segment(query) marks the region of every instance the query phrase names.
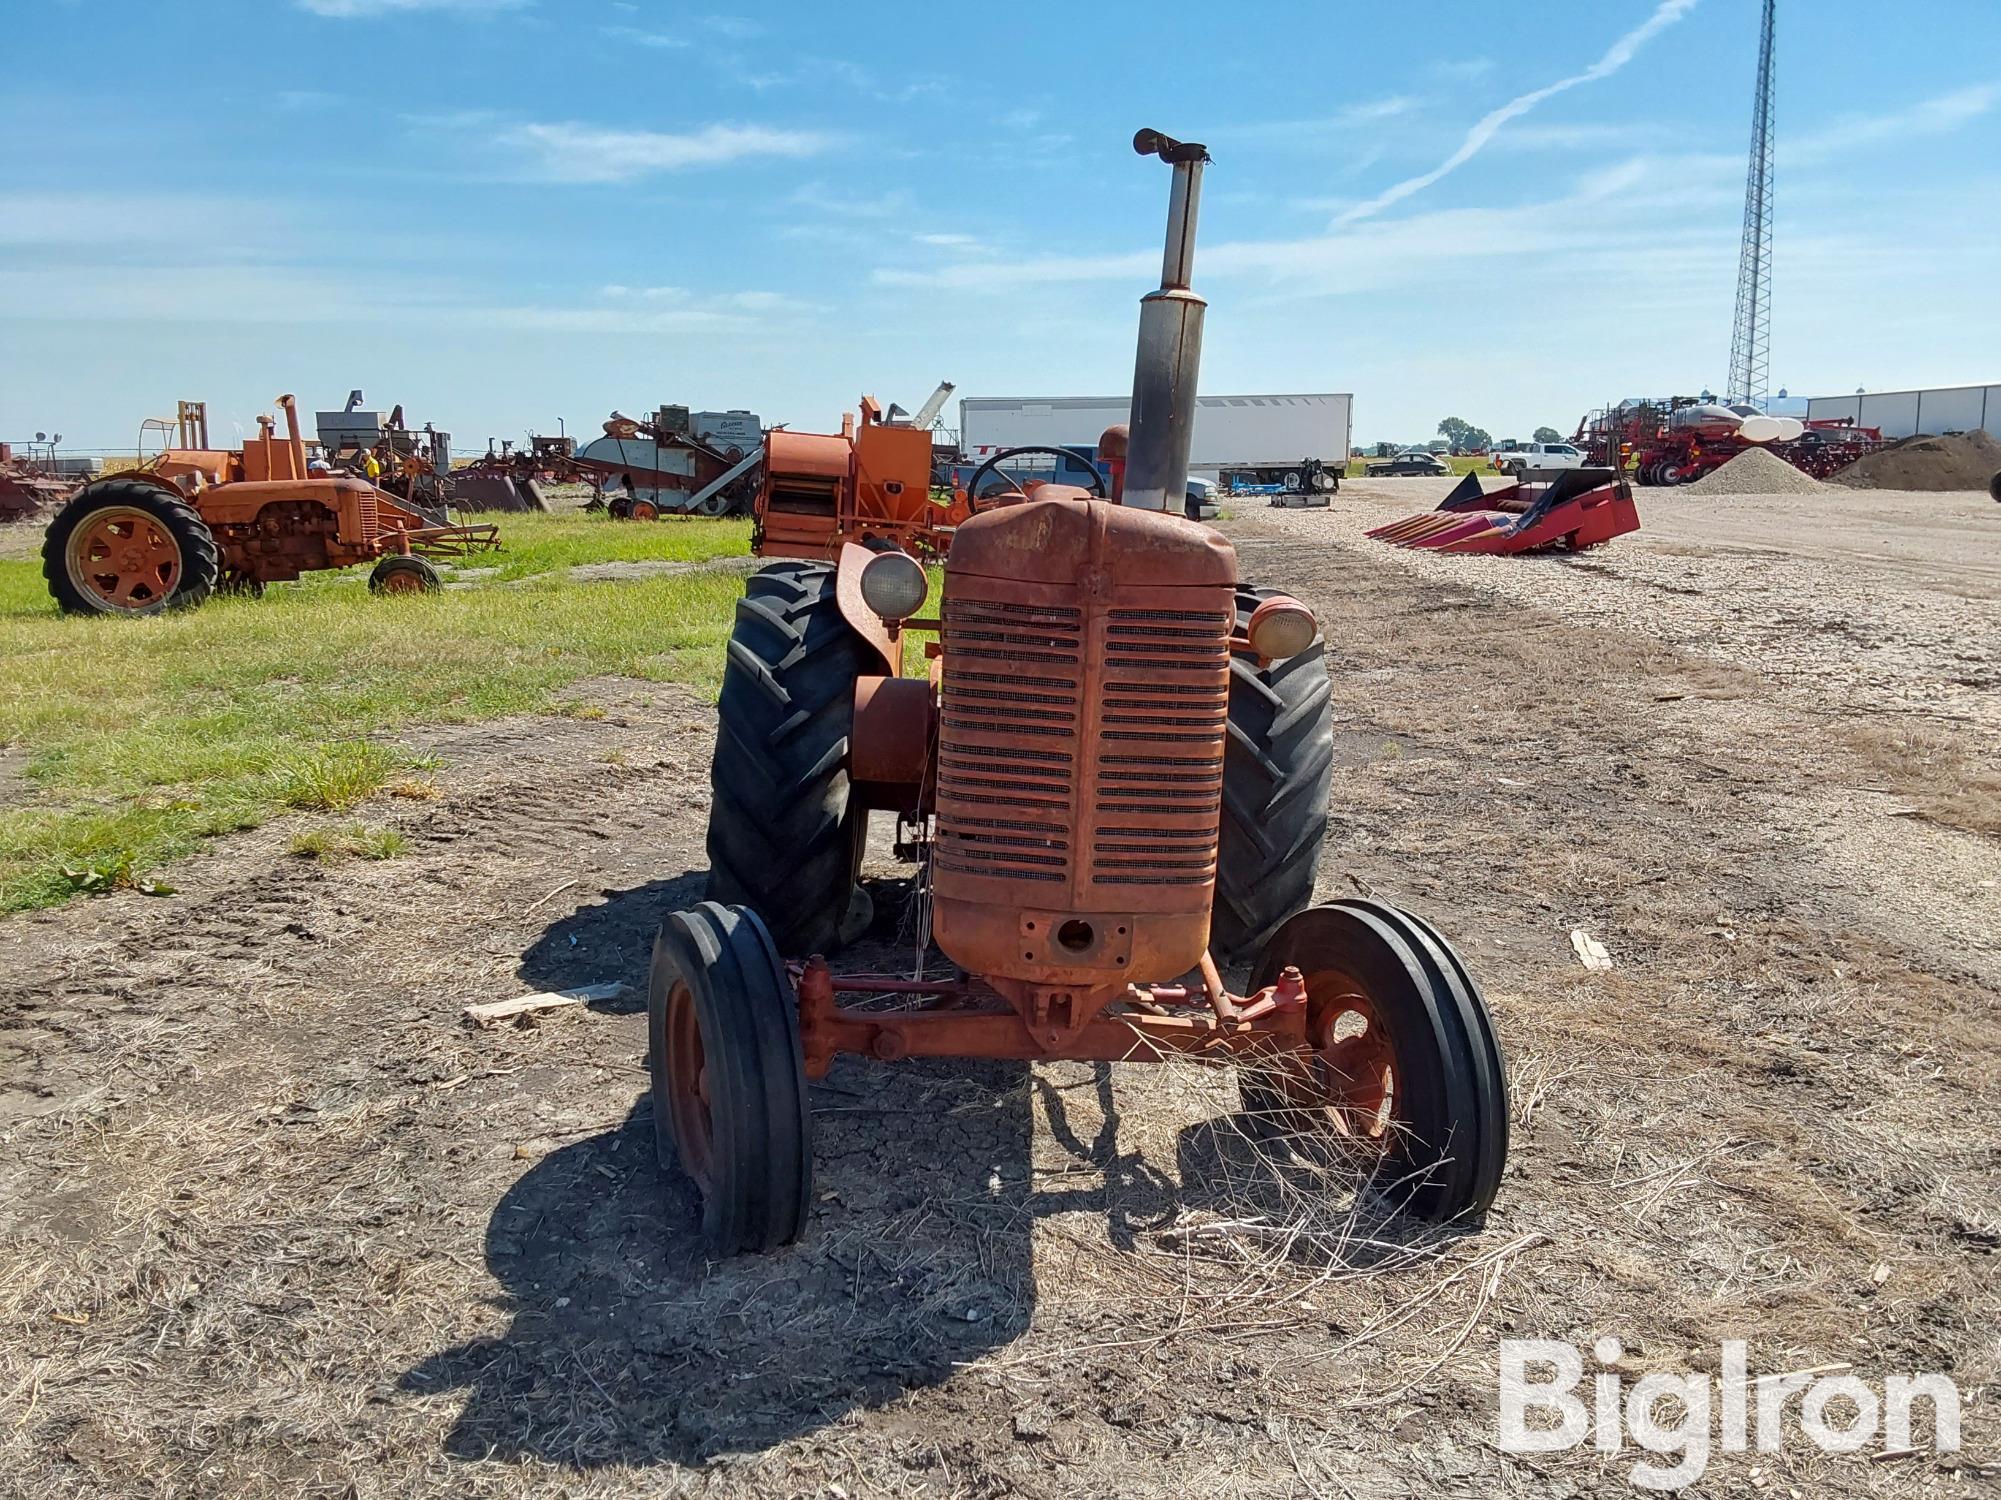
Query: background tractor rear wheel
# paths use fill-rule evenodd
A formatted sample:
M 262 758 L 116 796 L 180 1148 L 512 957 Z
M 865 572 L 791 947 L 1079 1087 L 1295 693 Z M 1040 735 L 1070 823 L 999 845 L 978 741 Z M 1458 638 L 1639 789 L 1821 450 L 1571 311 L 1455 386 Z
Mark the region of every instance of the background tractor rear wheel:
M 1328 824 L 1328 802 L 1333 756 L 1331 695 L 1322 636 L 1295 657 L 1261 668 L 1247 647 L 1233 648 L 1216 892 L 1212 910 L 1211 949 L 1223 963 L 1253 954 L 1284 920 L 1310 903 Z M 1238 587 L 1236 604 L 1238 636 L 1247 629 L 1251 613 L 1278 590 Z
M 715 1255 L 770 1250 L 798 1239 L 806 1224 L 812 1185 L 810 1118 L 795 996 L 766 928 L 749 910 L 707 903 L 667 916 L 656 938 L 648 985 L 648 1060 L 657 1154 L 663 1167 L 677 1161 L 702 1194 L 704 1238 Z
M 1378 1191 L 1399 1210 L 1431 1222 L 1477 1221 L 1494 1198 L 1506 1160 L 1510 1122 L 1504 1063 L 1491 1018 L 1480 991 L 1449 944 L 1425 920 L 1378 902 L 1355 900 L 1311 908 L 1287 921 L 1260 955 L 1252 977 L 1253 989 L 1274 983 L 1287 965 L 1299 968 L 1308 989 L 1310 1056 L 1259 1059 L 1239 1072 L 1240 1092 L 1254 1131 L 1262 1135 L 1282 1134 L 1294 1150 L 1330 1149 L 1355 1165 L 1372 1167 Z
M 195 509 L 177 494 L 147 481 L 115 478 L 88 485 L 68 501 L 49 524 L 43 544 L 44 573 L 51 594 L 66 613 L 147 615 L 199 605 L 214 590 L 221 574 L 220 553 L 212 533 Z
M 2001 471 L 1997 471 L 1990 479 L 1990 495 L 1996 502 L 2001 502 Z
M 442 589 L 443 581 L 438 569 L 427 559 L 416 556 L 393 555 L 380 559 L 370 574 L 369 589 L 376 594 L 401 594 L 437 592 Z
M 737 609 L 718 706 L 718 733 L 711 774 L 713 794 L 707 836 L 710 900 L 749 906 L 762 916 L 780 952 L 790 956 L 833 952 L 865 922 L 868 901 L 856 884 L 866 824 L 862 811 L 851 806 L 848 755 L 856 681 L 867 668 L 867 649 L 842 616 L 835 598 L 835 569 L 825 562 L 789 560 L 770 563 L 751 575 Z

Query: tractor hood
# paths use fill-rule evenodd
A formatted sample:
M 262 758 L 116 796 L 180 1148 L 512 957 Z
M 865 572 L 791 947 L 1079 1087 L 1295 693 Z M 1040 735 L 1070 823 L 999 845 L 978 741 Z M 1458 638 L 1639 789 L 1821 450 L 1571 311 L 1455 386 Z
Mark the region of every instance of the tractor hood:
M 973 517 L 955 529 L 949 555 L 948 573 L 1038 584 L 1075 585 L 1099 578 L 1103 586 L 1148 585 L 1166 587 L 1234 585 L 1238 578 L 1234 547 L 1218 533 L 1174 515 L 1085 499 L 1056 498 L 1001 505 Z

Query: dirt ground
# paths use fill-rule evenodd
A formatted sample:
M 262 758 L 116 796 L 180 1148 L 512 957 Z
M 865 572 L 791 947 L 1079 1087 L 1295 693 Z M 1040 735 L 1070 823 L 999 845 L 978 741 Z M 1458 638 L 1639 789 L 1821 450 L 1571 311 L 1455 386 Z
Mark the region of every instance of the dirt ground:
M 1251 581 L 1293 586 L 1327 628 L 1340 754 L 1322 896 L 1368 892 L 1424 912 L 1457 941 L 1497 1012 L 1515 1098 L 1513 1165 L 1481 1230 L 1410 1244 L 1287 1190 L 1233 1129 L 1234 1082 L 1221 1070 L 843 1062 L 814 1094 L 819 1198 L 806 1242 L 773 1256 L 706 1265 L 686 1182 L 654 1166 L 638 993 L 659 915 L 700 894 L 709 717 L 687 694 L 614 680 L 592 686 L 606 718 L 542 717 L 410 736 L 441 759 L 442 800 L 382 809 L 412 844 L 402 859 L 328 867 L 286 854 L 290 826 L 240 836 L 177 868 L 173 896 L 112 895 L 0 925 L 0 1490 L 27 1495 L 1570 1495 L 1627 1493 L 1635 1452 L 1505 1456 L 1494 1447 L 1498 1340 L 1620 1338 L 1619 1372 L 1714 1370 L 1722 1339 L 1748 1339 L 1752 1371 L 1949 1372 L 1965 1394 L 1963 1452 L 1872 1461 L 1808 1448 L 1717 1458 L 1691 1494 L 1922 1495 L 1993 1492 L 2001 1303 L 2001 885 L 1994 505 L 1961 496 L 1663 502 L 1641 495 L 1648 531 L 1584 557 L 1494 562 L 1399 553 L 1359 539 L 1366 524 L 1434 503 L 1443 484 L 1353 485 L 1324 513 L 1250 509 L 1226 523 Z M 466 1002 L 618 979 L 628 996 L 516 1030 L 466 1027 Z M 878 848 L 876 958 L 893 962 L 901 889 Z M 1572 928 L 1606 945 L 1609 972 L 1577 964 Z

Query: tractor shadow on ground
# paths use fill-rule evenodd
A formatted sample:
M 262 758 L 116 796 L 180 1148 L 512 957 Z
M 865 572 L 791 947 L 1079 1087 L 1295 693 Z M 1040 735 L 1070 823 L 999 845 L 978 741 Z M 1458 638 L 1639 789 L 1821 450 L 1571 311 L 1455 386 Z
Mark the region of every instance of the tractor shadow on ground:
M 483 1251 L 512 1319 L 503 1331 L 433 1355 L 403 1377 L 403 1390 L 430 1396 L 466 1393 L 445 1450 L 460 1460 L 537 1460 L 572 1467 L 701 1462 L 718 1454 L 756 1452 L 949 1377 L 956 1367 L 1024 1334 L 1034 1306 L 1029 1170 L 1031 1098 L 1020 1063 L 921 1061 L 892 1066 L 846 1058 L 812 1088 L 815 1171 L 813 1214 L 802 1242 L 772 1253 L 710 1262 L 702 1239 L 699 1194 L 677 1166 L 657 1163 L 650 1098 L 642 1094 L 619 1127 L 551 1152 L 520 1177 L 490 1214 Z M 523 957 L 522 977 L 542 989 L 622 979 L 631 989 L 608 1010 L 642 1011 L 652 938 L 663 914 L 702 899 L 701 871 L 621 891 L 554 923 Z
M 1034 1299 L 1023 1179 L 1007 1167 L 1026 1160 L 1028 1103 L 1017 1065 L 984 1064 L 968 1069 L 914 1064 L 901 1069 L 836 1070 L 815 1092 L 816 1204 L 805 1240 L 775 1253 L 710 1262 L 703 1249 L 697 1191 L 678 1169 L 656 1165 L 650 1102 L 643 1097 L 619 1128 L 551 1153 L 520 1178 L 490 1216 L 485 1245 L 486 1267 L 505 1289 L 512 1320 L 504 1332 L 435 1355 L 403 1377 L 404 1390 L 432 1395 L 468 1392 L 445 1450 L 458 1459 L 534 1459 L 572 1467 L 702 1461 L 719 1454 L 759 1451 L 951 1375 L 953 1369 L 1026 1331 Z
M 611 1001 L 593 1001 L 590 1008 L 612 1014 L 638 1014 L 645 1010 L 647 977 L 655 935 L 665 915 L 702 901 L 707 879 L 706 870 L 695 870 L 621 890 L 607 891 L 600 902 L 582 907 L 552 923 L 524 952 L 517 972 L 534 989 L 556 991 L 610 982 L 623 982 L 625 992 Z

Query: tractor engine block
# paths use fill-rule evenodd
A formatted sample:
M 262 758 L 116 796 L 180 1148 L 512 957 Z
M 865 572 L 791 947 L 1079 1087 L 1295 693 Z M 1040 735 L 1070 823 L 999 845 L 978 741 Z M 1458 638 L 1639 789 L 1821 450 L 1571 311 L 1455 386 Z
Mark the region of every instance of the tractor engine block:
M 1065 497 L 1003 505 L 959 527 L 947 562 L 933 863 L 933 934 L 942 951 L 970 972 L 1099 991 L 1123 987 L 1129 973 L 1156 977 L 1193 968 L 1206 951 L 1216 870 L 1236 575 L 1235 550 L 1219 535 L 1160 513 Z

